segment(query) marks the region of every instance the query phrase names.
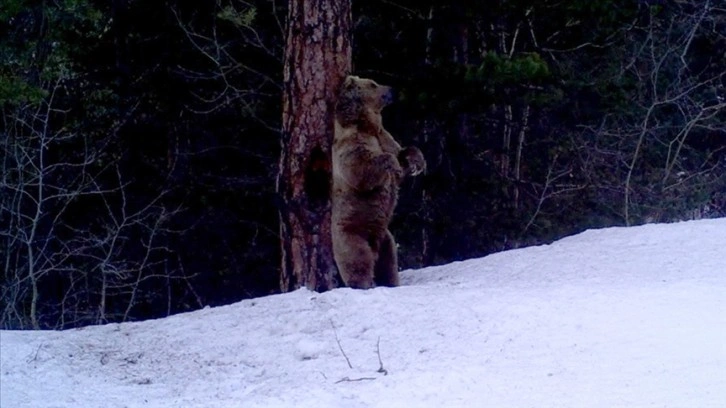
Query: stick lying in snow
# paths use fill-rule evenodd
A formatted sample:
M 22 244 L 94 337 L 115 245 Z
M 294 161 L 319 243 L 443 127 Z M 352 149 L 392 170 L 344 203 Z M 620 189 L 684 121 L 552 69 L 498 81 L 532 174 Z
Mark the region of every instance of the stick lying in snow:
M 39 346 L 37 348 L 32 358 L 28 357 L 28 358 L 27 362 L 29 363 L 37 361 L 38 356 L 39 352 L 43 345 L 43 342 L 41 342 Z
M 349 367 L 349 368 L 353 369 L 353 367 L 349 359 L 343 349 L 338 336 L 337 331 L 335 327 L 334 323 L 331 318 L 330 321 L 332 327 L 334 331 L 336 341 L 339 348 L 347 363 Z
M 369 380 L 374 380 L 377 378 L 371 377 L 365 377 L 350 379 L 349 377 L 345 377 L 340 380 L 336 381 L 335 384 L 337 384 L 343 382 L 355 382 Z
M 353 367 L 341 344 L 334 322 L 330 319 L 331 326 L 332 326 L 337 344 L 349 367 L 349 368 L 353 369 Z M 383 366 L 383 365 L 380 353 L 380 335 L 377 340 L 376 351 L 379 363 L 379 368 L 377 372 L 387 376 L 388 372 Z M 377 378 L 371 377 L 364 377 L 352 379 L 348 377 L 344 377 L 344 378 L 335 382 L 337 384 L 343 382 L 352 382 L 368 380 L 374 380 Z
M 383 364 L 381 359 L 380 350 L 380 337 L 379 335 L 377 342 L 377 354 L 380 366 L 377 372 L 382 373 L 384 374 L 382 375 L 387 375 L 388 373 L 386 369 L 384 369 Z

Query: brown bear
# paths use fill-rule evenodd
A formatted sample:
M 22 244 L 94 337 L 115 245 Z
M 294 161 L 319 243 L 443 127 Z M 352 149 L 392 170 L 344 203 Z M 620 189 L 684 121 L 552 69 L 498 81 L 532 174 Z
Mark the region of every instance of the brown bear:
M 376 286 L 397 286 L 399 282 L 396 244 L 388 228 L 397 201 L 399 185 L 404 177 L 417 175 L 425 170 L 426 164 L 421 151 L 415 147 L 402 148 L 382 126 L 381 110 L 394 99 L 391 87 L 379 85 L 375 81 L 348 75 L 342 86 L 335 107 L 335 127 L 332 151 L 332 237 L 334 258 L 344 282 L 348 287 L 366 289 Z

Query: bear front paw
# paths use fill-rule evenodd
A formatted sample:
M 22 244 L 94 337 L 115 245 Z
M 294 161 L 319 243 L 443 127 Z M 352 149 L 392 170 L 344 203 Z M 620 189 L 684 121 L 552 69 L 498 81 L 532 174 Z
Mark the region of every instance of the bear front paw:
M 415 147 L 411 146 L 403 149 L 399 154 L 399 160 L 407 175 L 416 176 L 422 173 L 426 170 L 426 161 L 421 151 Z

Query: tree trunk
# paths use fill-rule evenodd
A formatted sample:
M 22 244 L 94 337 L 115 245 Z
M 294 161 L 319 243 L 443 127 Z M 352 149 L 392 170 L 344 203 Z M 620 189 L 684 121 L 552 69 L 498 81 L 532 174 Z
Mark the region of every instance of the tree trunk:
M 284 74 L 282 147 L 277 184 L 277 191 L 282 200 L 280 212 L 281 256 L 281 291 L 291 291 L 304 285 L 311 290 L 324 291 L 338 286 L 337 269 L 333 260 L 330 230 L 331 223 L 330 214 L 331 161 L 330 154 L 333 136 L 333 110 L 337 89 L 351 69 L 351 0 L 290 0 L 289 6 Z

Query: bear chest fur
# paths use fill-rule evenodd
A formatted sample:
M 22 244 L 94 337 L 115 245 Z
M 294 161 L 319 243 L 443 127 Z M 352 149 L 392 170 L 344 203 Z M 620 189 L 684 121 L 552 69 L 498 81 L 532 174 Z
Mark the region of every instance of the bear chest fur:
M 390 180 L 382 185 L 369 190 L 355 190 L 345 185 L 339 180 L 333 183 L 333 197 L 332 206 L 333 222 L 350 226 L 355 225 L 370 231 L 374 230 L 381 231 L 386 229 L 392 217 L 397 200 L 397 190 L 391 174 Z
M 367 231 L 385 231 L 392 217 L 398 197 L 398 182 L 395 172 L 384 168 L 377 164 L 376 159 L 385 154 L 377 137 L 345 129 L 338 128 L 332 150 L 333 172 L 332 207 L 333 222 L 351 227 L 360 228 Z

